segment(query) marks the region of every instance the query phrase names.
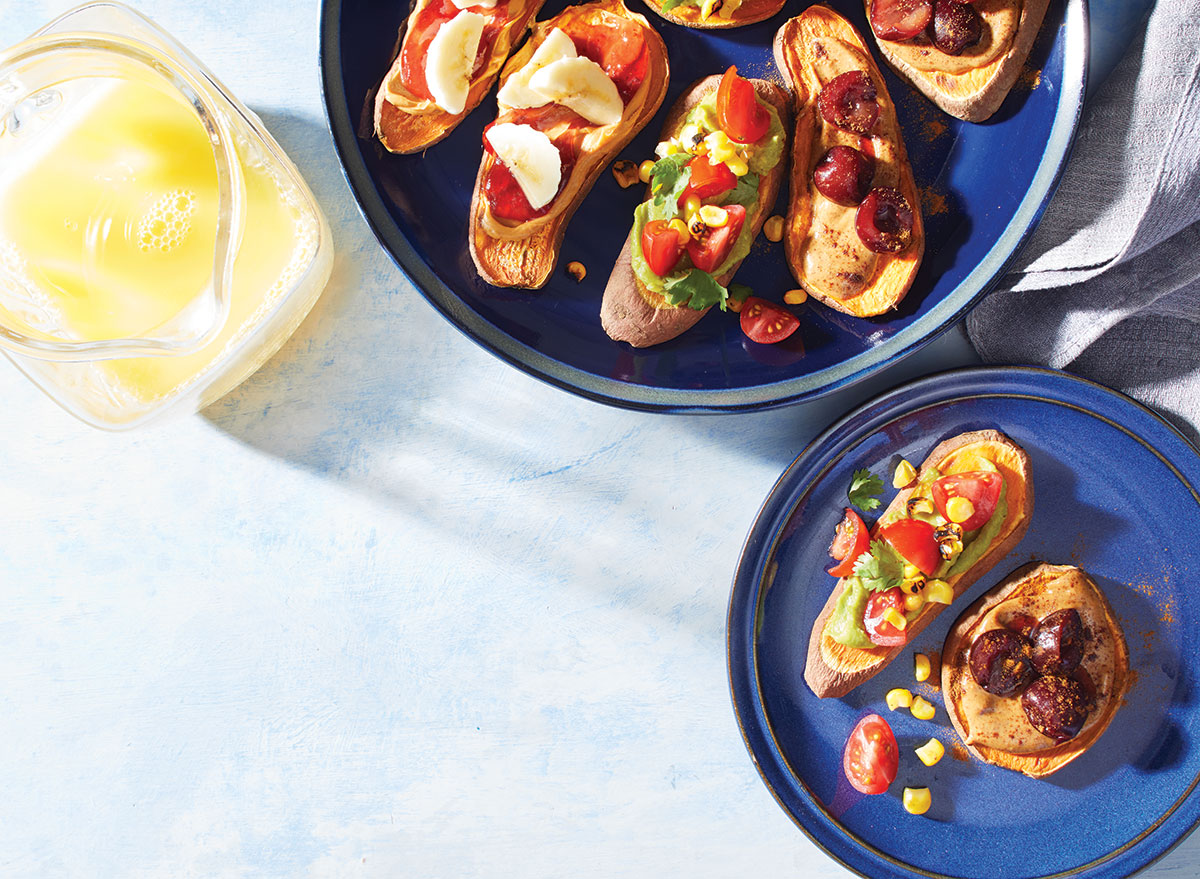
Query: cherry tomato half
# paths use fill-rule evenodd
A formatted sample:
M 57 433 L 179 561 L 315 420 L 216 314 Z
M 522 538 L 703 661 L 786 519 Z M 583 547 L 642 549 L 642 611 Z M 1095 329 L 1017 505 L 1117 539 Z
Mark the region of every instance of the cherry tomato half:
M 843 758 L 843 769 L 847 778 L 855 789 L 864 794 L 883 794 L 897 775 L 899 757 L 896 739 L 887 722 L 877 714 L 870 714 L 860 720 L 851 733 L 845 747 Z
M 685 242 L 678 231 L 670 227 L 666 220 L 651 220 L 644 225 L 641 235 L 641 244 L 643 256 L 652 272 L 661 277 L 669 274 L 679 262 L 685 250 Z
M 1003 484 L 1003 477 L 1000 473 L 983 471 L 972 471 L 944 476 L 935 481 L 932 486 L 932 497 L 937 510 L 948 519 L 946 512 L 946 502 L 953 497 L 963 497 L 970 501 L 974 507 L 974 514 L 961 524 L 964 531 L 971 531 L 980 527 L 990 519 L 996 508 Z
M 732 140 L 742 143 L 755 143 L 769 132 L 770 118 L 767 109 L 758 101 L 754 87 L 750 82 L 738 76 L 736 66 L 730 66 L 723 76 L 718 89 L 717 104 L 717 115 L 720 126 Z
M 904 645 L 907 641 L 906 632 L 884 619 L 884 615 L 889 608 L 894 608 L 903 616 L 905 612 L 903 592 L 898 586 L 887 590 L 873 594 L 867 603 L 864 613 L 864 627 L 869 638 L 876 645 L 889 647 Z
M 878 536 L 890 544 L 910 563 L 927 575 L 932 575 L 940 563 L 940 557 L 938 545 L 934 535 L 935 529 L 931 523 L 919 519 L 903 518 L 884 526 Z
M 722 161 L 712 165 L 707 156 L 697 156 L 687 164 L 690 173 L 689 180 L 677 201 L 678 206 L 682 207 L 689 196 L 694 195 L 702 201 L 715 198 L 734 188 L 737 183 L 737 177 Z
M 860 516 L 850 508 L 845 508 L 844 517 L 836 528 L 834 538 L 829 549 L 829 555 L 839 563 L 827 569 L 827 573 L 840 578 L 850 576 L 853 572 L 856 559 L 869 549 L 869 532 Z
M 740 316 L 740 325 L 743 331 L 752 341 L 762 344 L 773 344 L 784 340 L 791 336 L 799 326 L 799 319 L 789 311 L 781 306 L 758 297 L 750 296 L 745 300 Z
M 696 267 L 712 274 L 727 258 L 740 234 L 746 215 L 745 206 L 734 204 L 725 207 L 727 218 L 723 226 L 708 229 L 702 239 L 696 239 L 689 236 L 686 248 L 689 256 Z

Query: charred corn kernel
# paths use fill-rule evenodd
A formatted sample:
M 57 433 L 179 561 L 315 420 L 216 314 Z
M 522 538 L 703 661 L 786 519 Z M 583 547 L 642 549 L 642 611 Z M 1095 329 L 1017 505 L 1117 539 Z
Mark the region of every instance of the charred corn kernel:
M 783 237 L 784 217 L 779 215 L 771 215 L 765 222 L 763 228 L 763 232 L 768 241 L 775 243 L 780 241 Z
M 926 578 L 918 571 L 916 575 L 911 577 L 907 576 L 903 579 L 901 586 L 903 591 L 908 595 L 919 595 L 925 586 Z
M 697 211 L 688 222 L 688 231 L 692 238 L 698 240 L 704 237 L 707 233 L 709 228 Z
M 890 710 L 894 711 L 900 708 L 907 708 L 911 707 L 912 701 L 912 693 L 908 690 L 904 688 L 894 688 L 886 694 L 886 702 Z
M 914 717 L 923 720 L 930 720 L 934 718 L 936 711 L 935 706 L 921 696 L 915 696 L 911 708 L 911 712 Z
M 919 682 L 924 682 L 930 677 L 931 671 L 931 665 L 929 657 L 920 653 L 916 653 L 914 657 L 914 673 L 915 679 Z
M 681 238 L 685 238 L 689 235 L 688 226 L 682 219 L 677 217 L 672 219 L 668 223 L 668 227 L 674 230 Z
M 914 613 L 920 610 L 926 602 L 925 596 L 919 589 L 915 592 L 911 593 L 906 593 L 904 597 L 905 613 Z
M 807 292 L 801 289 L 787 291 L 784 295 L 784 301 L 786 304 L 795 305 L 803 304 L 807 299 Z
M 577 283 L 582 281 L 586 276 L 586 268 L 581 262 L 573 261 L 567 264 L 566 271 Z
M 928 811 L 931 805 L 931 796 L 928 788 L 907 788 L 903 790 L 902 801 L 906 811 L 915 815 L 923 815 Z
M 655 154 L 661 158 L 677 154 L 689 152 L 678 140 L 672 138 L 666 141 L 660 142 L 656 147 Z
M 728 212 L 721 207 L 714 205 L 702 205 L 698 212 L 700 218 L 708 227 L 717 228 L 724 226 L 728 220 Z
M 947 605 L 952 603 L 954 596 L 953 590 L 947 582 L 939 579 L 927 580 L 923 593 L 926 601 Z
M 906 509 L 909 517 L 915 517 L 919 514 L 924 513 L 932 513 L 934 508 L 931 500 L 927 497 L 919 496 L 910 498 L 906 504 Z
M 717 130 L 703 138 L 711 160 L 715 162 L 725 162 L 737 156 L 736 146 L 724 131 Z
M 946 508 L 947 516 L 953 523 L 962 523 L 971 518 L 975 511 L 974 504 L 968 499 L 964 497 L 952 497 L 946 503 Z
M 741 177 L 746 175 L 749 171 L 747 162 L 739 157 L 735 156 L 733 158 L 726 160 L 725 164 L 736 176 Z
M 684 212 L 683 216 L 685 221 L 690 226 L 692 218 L 696 215 L 700 208 L 701 204 L 700 199 L 694 195 L 690 195 L 685 199 L 684 206 Z
M 907 618 L 894 607 L 888 607 L 883 615 L 883 620 L 887 622 L 897 629 L 902 630 L 906 628 L 907 624 Z
M 905 459 L 901 459 L 895 470 L 893 477 L 893 487 L 899 489 L 904 488 L 911 484 L 916 478 L 916 471 L 913 465 Z
M 921 575 L 920 569 L 910 563 L 906 563 L 903 568 L 903 576 L 907 579 L 913 579 Z
M 680 132 L 678 140 L 686 150 L 692 150 L 704 140 L 704 135 L 699 126 L 693 124 L 685 125 Z
M 655 162 L 651 160 L 644 160 L 638 167 L 638 178 L 643 183 L 650 183 L 651 175 Z
M 932 738 L 924 745 L 915 749 L 915 753 L 925 766 L 934 766 L 941 760 L 944 755 L 945 751 L 943 744 L 936 738 Z
M 736 313 L 740 313 L 744 304 L 744 300 L 739 299 L 732 297 L 728 297 L 725 302 L 725 307 L 730 311 Z
M 638 182 L 639 176 L 639 167 L 629 160 L 617 160 L 612 167 L 612 173 L 618 184 L 622 188 L 628 188 Z M 643 182 L 649 182 L 647 177 Z

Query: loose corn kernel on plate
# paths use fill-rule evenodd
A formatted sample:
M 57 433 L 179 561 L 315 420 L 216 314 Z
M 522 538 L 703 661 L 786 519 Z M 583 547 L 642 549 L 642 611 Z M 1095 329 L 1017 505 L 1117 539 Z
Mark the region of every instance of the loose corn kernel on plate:
M 559 265 L 542 291 L 494 289 L 478 278 L 467 250 L 467 212 L 481 154 L 481 131 L 496 116 L 495 96 L 489 96 L 448 138 L 419 155 L 395 157 L 359 129 L 363 106 L 386 72 L 409 5 L 391 0 L 322 0 L 322 75 L 327 110 L 336 147 L 359 205 L 380 241 L 418 289 L 446 319 L 499 358 L 565 390 L 612 405 L 655 411 L 734 411 L 770 407 L 811 398 L 857 381 L 930 341 L 961 318 L 988 288 L 1038 221 L 1059 176 L 1074 136 L 1086 84 L 1087 26 L 1083 0 L 1060 0 L 1052 5 L 1022 78 L 995 117 L 980 126 L 950 118 L 884 67 L 922 195 L 926 235 L 925 260 L 912 290 L 896 312 L 878 320 L 853 319 L 793 294 L 797 286 L 786 266 L 782 246 L 761 235 L 735 278 L 760 296 L 794 310 L 802 322 L 799 331 L 782 344 L 760 345 L 747 340 L 735 315 L 713 310 L 681 338 L 644 350 L 610 340 L 599 323 L 600 297 L 645 191 L 640 184 L 624 189 L 606 169 L 568 227 Z M 766 22 L 724 31 L 702 31 L 665 22 L 637 0 L 627 0 L 630 9 L 646 16 L 667 44 L 671 71 L 670 88 L 659 112 L 619 157 L 635 166 L 652 157 L 668 109 L 692 82 L 736 64 L 742 75 L 782 81 L 772 59 L 771 42 L 778 28 L 808 4 L 791 4 Z M 829 0 L 865 34 L 867 26 L 862 0 Z M 538 15 L 544 20 L 564 8 L 566 0 L 549 0 Z M 582 279 L 564 270 L 570 262 L 585 268 Z M 786 212 L 786 185 L 772 213 Z
M 1127 876 L 1163 855 L 1200 821 L 1200 703 L 1193 691 L 1200 674 L 1200 593 L 1194 583 L 1200 560 L 1200 455 L 1167 423 L 1121 394 L 1064 373 L 1029 368 L 979 368 L 931 376 L 887 393 L 850 414 L 815 440 L 783 473 L 750 529 L 731 589 L 727 636 L 730 683 L 739 727 L 762 779 L 797 825 L 831 856 L 861 874 L 886 879 L 929 877 L 1004 879 L 1066 875 L 1091 878 Z M 840 699 L 816 699 L 803 680 L 809 632 L 836 579 L 826 574 L 829 547 L 854 471 L 865 466 L 887 484 L 901 458 L 920 463 L 939 441 L 966 431 L 995 427 L 1019 443 L 1031 456 L 1035 499 L 1032 521 L 1022 543 L 943 613 L 880 674 Z M 1013 569 L 1033 559 L 1079 565 L 1099 583 L 1125 631 L 1134 683 L 1112 724 L 1094 746 L 1054 775 L 1040 781 L 970 758 L 950 724 L 938 687 L 940 654 L 949 626 L 970 603 Z M 885 795 L 867 796 L 855 792 L 841 771 L 844 742 L 860 718 L 871 712 L 886 718 L 900 745 L 900 772 Z

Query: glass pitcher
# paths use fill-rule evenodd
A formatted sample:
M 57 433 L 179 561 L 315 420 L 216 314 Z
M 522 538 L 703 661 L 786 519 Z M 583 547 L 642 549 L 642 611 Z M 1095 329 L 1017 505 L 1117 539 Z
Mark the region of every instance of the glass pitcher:
M 258 368 L 294 332 L 328 281 L 333 257 L 328 224 L 296 169 L 254 115 L 234 99 L 191 54 L 149 20 L 124 5 L 105 2 L 76 8 L 0 55 L 0 346 L 17 366 L 65 409 L 90 424 L 111 430 L 135 427 L 171 411 L 194 411 L 223 395 Z

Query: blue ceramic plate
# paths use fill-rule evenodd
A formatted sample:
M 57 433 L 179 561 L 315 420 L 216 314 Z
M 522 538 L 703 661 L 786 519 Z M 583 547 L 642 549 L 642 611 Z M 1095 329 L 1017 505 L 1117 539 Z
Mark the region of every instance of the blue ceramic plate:
M 579 209 L 567 233 L 558 271 L 543 292 L 496 289 L 477 278 L 466 244 L 467 211 L 481 153 L 481 131 L 497 112 L 491 96 L 446 140 L 419 156 L 390 156 L 375 140 L 358 136 L 364 108 L 387 69 L 409 4 L 398 0 L 323 0 L 321 37 L 323 86 L 331 129 L 352 190 L 375 234 L 430 302 L 466 334 L 509 363 L 567 390 L 614 405 L 664 411 L 709 411 L 755 409 L 802 400 L 853 382 L 923 345 L 958 320 L 990 286 L 1041 215 L 1064 164 L 1075 130 L 1086 82 L 1087 21 L 1085 0 L 1054 0 L 1021 79 L 997 114 L 985 124 L 962 123 L 947 116 L 889 72 L 885 72 L 924 197 L 928 245 L 922 270 L 900 310 L 885 320 L 858 320 L 816 305 L 802 306 L 803 330 L 782 346 L 761 346 L 745 340 L 733 313 L 712 312 L 681 338 L 642 352 L 609 339 L 600 326 L 598 309 L 605 282 L 629 229 L 641 187 L 622 190 L 606 172 Z M 636 0 L 627 1 L 659 27 L 668 48 L 673 74 L 664 107 L 625 152 L 627 158 L 650 158 L 668 108 L 689 83 L 736 63 L 743 74 L 779 79 L 769 52 L 774 32 L 807 4 L 789 3 L 783 12 L 762 24 L 721 32 L 704 32 L 665 23 Z M 736 279 L 777 302 L 794 285 L 780 247 L 760 240 Z M 861 0 L 832 0 L 862 31 L 866 26 Z M 586 280 L 578 285 L 562 268 L 576 259 L 589 269 Z M 565 7 L 563 0 L 548 0 L 540 16 L 545 19 Z
M 803 830 L 833 857 L 860 874 L 876 877 L 938 877 L 1126 876 L 1163 855 L 1200 820 L 1200 801 L 1191 795 L 1200 777 L 1200 708 L 1194 687 L 1200 667 L 1200 592 L 1193 587 L 1200 549 L 1192 536 L 1200 531 L 1200 457 L 1176 431 L 1144 408 L 1115 392 L 1066 374 L 1036 369 L 982 368 L 929 377 L 890 392 L 856 411 L 817 438 L 780 477 L 751 530 L 735 577 L 728 618 L 729 667 L 734 705 L 745 741 L 768 788 Z M 995 426 L 1023 446 L 1031 456 L 1035 495 L 1034 517 L 1022 542 L 880 674 L 841 699 L 818 700 L 803 681 L 808 634 L 835 581 L 824 572 L 830 538 L 842 514 L 853 469 L 863 467 L 888 478 L 900 456 L 917 463 L 940 441 L 962 431 Z M 935 689 L 914 682 L 912 654 L 940 652 L 947 630 L 961 611 L 1012 569 L 1033 559 L 1080 565 L 1099 583 L 1120 619 L 1130 651 L 1133 685 L 1111 726 L 1088 752 L 1046 780 L 1037 780 L 966 757 Z M 886 795 L 866 797 L 851 790 L 840 769 L 843 745 L 859 717 L 871 711 L 887 717 L 902 748 L 900 774 Z M 919 721 L 907 711 L 888 712 L 883 695 L 896 685 L 922 692 L 938 707 L 934 721 Z M 934 806 L 923 819 L 906 813 L 899 799 L 904 786 L 929 786 Z M 933 736 L 941 737 L 948 753 L 935 767 L 924 767 L 912 750 Z

